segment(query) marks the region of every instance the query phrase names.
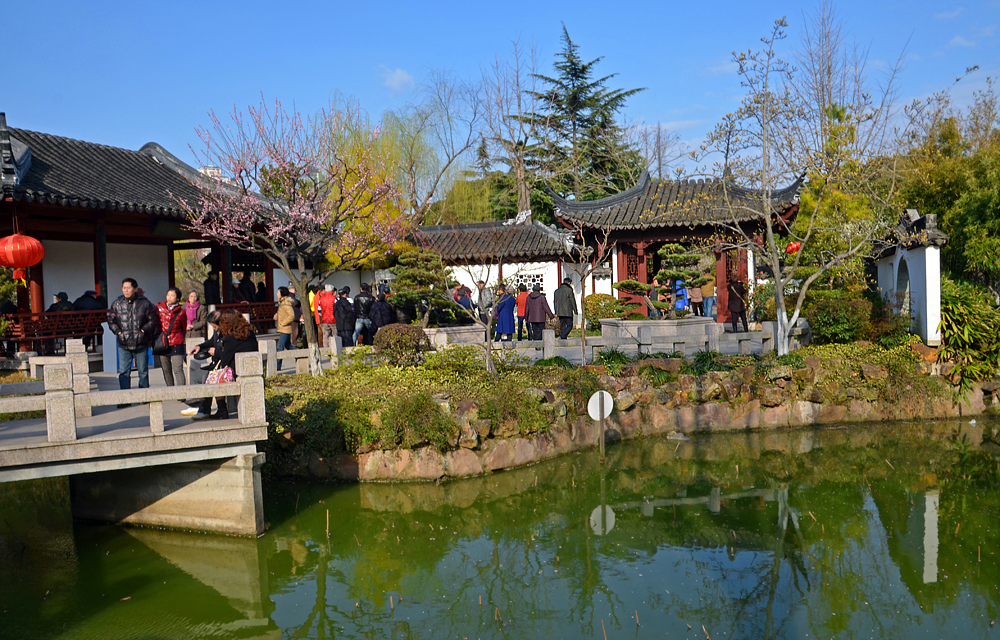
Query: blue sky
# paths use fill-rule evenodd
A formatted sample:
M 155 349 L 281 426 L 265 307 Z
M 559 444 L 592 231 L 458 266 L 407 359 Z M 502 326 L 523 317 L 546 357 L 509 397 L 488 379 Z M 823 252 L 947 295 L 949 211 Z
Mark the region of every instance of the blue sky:
M 765 2 L 518 2 L 453 2 L 281 3 L 246 0 L 239 2 L 32 2 L 9 2 L 3 10 L 5 63 L 0 84 L 0 108 L 13 126 L 134 149 L 149 141 L 157 141 L 186 161 L 193 161 L 188 145 L 197 144 L 195 126 L 208 124 L 208 110 L 226 111 L 258 102 L 261 92 L 307 113 L 320 108 L 339 92 L 354 97 L 372 116 L 410 101 L 430 70 L 442 69 L 473 80 L 497 53 L 506 53 L 514 36 L 536 45 L 542 72 L 549 73 L 564 21 L 584 58 L 605 57 L 598 71 L 617 74 L 616 86 L 648 88 L 629 102 L 627 116 L 650 123 L 662 122 L 693 144 L 738 103 L 742 91 L 731 60 L 732 51 L 756 48 L 776 18 L 786 15 L 790 24 L 785 54 L 797 43 L 805 12 L 813 11 L 815 3 Z M 901 103 L 947 87 L 972 64 L 982 68 L 952 90 L 957 103 L 965 103 L 988 76 L 1000 77 L 1000 0 L 977 2 L 902 2 L 850 0 L 834 4 L 850 35 L 869 50 L 875 68 L 893 63 L 905 49 L 905 66 L 899 85 Z

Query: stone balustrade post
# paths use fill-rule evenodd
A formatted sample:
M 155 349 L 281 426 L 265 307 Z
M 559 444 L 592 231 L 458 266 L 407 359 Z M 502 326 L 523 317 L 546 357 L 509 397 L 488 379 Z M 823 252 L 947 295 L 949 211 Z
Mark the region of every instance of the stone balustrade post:
M 652 334 L 652 328 L 648 326 L 640 326 L 638 329 L 638 352 L 640 355 L 644 355 L 652 353 L 652 345 L 653 341 Z
M 73 441 L 77 439 L 75 399 L 73 388 L 73 368 L 71 364 L 53 364 L 45 366 L 43 373 L 44 379 L 46 419 L 48 438 L 48 442 L 58 442 Z
M 245 426 L 263 426 L 267 424 L 266 420 L 264 391 L 263 364 L 260 353 L 236 353 L 236 370 L 237 380 L 240 385 L 240 394 L 238 406 L 238 411 L 240 423 Z
M 762 323 L 762 353 L 766 354 L 775 350 L 776 343 L 775 338 L 775 334 L 777 326 L 777 322 L 766 321 Z
M 334 337 L 330 350 L 331 368 L 335 369 L 339 367 L 339 359 L 343 352 L 343 343 L 342 339 L 339 335 Z
M 268 339 L 258 340 L 258 350 L 261 354 L 266 364 L 266 377 L 272 377 L 277 375 L 277 370 L 276 341 Z
M 71 364 L 73 371 L 73 394 L 85 394 L 90 392 L 89 359 L 82 339 L 66 339 L 66 359 Z M 76 417 L 89 417 L 93 414 L 89 404 L 81 403 L 76 406 Z
M 543 329 L 542 336 L 542 356 L 544 360 L 555 356 L 555 331 L 550 329 Z
M 711 352 L 720 352 L 720 335 L 722 332 L 722 325 L 717 323 L 713 323 L 706 326 L 707 342 L 707 350 Z

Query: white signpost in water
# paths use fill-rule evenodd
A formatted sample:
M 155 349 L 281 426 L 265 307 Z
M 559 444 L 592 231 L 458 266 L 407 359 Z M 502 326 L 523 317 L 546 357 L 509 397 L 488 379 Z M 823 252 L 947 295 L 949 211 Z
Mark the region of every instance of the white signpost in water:
M 588 402 L 588 413 L 591 418 L 600 423 L 599 438 L 600 453 L 603 462 L 605 452 L 605 429 L 604 422 L 606 418 L 610 416 L 613 406 L 613 398 L 607 391 L 601 390 L 594 393 L 590 398 Z

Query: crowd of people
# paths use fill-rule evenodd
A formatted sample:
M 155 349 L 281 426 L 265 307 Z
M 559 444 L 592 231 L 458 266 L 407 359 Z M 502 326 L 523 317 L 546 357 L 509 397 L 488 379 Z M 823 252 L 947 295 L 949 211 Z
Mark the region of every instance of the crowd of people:
M 524 283 L 515 287 L 501 284 L 493 288 L 487 287 L 485 282 L 481 280 L 476 283 L 477 289 L 475 302 L 472 298 L 473 292 L 469 287 L 459 284 L 452 289 L 452 298 L 471 317 L 475 316 L 484 324 L 492 326 L 498 341 L 513 341 L 515 333 L 518 340 L 541 340 L 546 321 L 559 318 L 559 339 L 566 339 L 573 327 L 574 318 L 579 312 L 571 278 L 565 278 L 553 295 L 553 306 L 551 307 L 539 284 L 535 282 L 530 292 Z

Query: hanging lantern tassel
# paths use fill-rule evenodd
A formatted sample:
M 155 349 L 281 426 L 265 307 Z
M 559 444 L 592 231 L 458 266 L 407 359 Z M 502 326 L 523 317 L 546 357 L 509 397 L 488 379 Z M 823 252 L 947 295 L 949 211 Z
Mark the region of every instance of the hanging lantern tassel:
M 19 282 L 21 286 L 26 288 L 27 286 L 26 277 L 27 279 L 27 271 L 23 269 L 15 269 L 12 273 L 12 281 Z

